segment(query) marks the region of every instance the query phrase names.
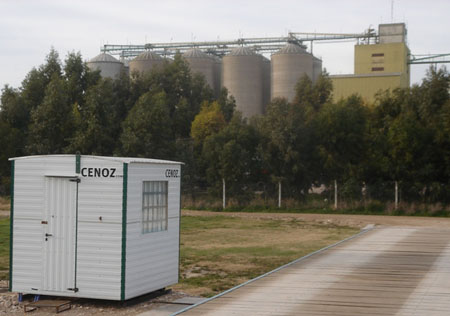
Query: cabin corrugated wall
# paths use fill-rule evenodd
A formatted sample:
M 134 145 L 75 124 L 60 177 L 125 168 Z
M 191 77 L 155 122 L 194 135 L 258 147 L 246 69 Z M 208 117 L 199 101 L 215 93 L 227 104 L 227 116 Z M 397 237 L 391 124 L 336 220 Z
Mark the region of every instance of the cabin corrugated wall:
M 74 159 L 70 157 L 39 157 L 32 159 L 15 160 L 14 190 L 14 217 L 13 230 L 14 234 L 13 246 L 12 291 L 18 292 L 31 293 L 39 292 L 43 285 L 44 259 L 45 226 L 40 222 L 44 220 L 45 212 L 45 197 L 46 193 L 45 176 L 46 172 L 59 173 L 66 173 L 69 171 L 74 171 Z
M 122 162 L 82 157 L 81 162 L 81 173 L 84 168 L 113 168 L 117 170 L 114 178 L 92 177 L 81 177 L 78 189 L 78 218 L 77 251 L 77 267 L 76 276 L 78 292 L 63 292 L 42 290 L 46 283 L 44 279 L 45 263 L 45 225 L 41 224 L 45 214 L 45 201 L 46 193 L 45 184 L 46 174 L 56 175 L 61 174 L 75 174 L 75 156 L 63 156 L 55 157 L 44 156 L 25 159 L 16 159 L 15 164 L 15 193 L 14 209 L 13 272 L 13 278 L 12 291 L 27 293 L 33 293 L 116 300 L 120 299 L 121 271 L 122 191 Z
M 179 231 L 180 209 L 180 178 L 181 172 L 180 165 L 172 165 L 131 163 L 128 168 L 128 192 L 127 215 L 127 238 L 125 299 L 160 289 L 178 282 L 179 252 Z M 168 230 L 148 233 L 142 233 L 142 189 L 143 181 L 168 181 Z M 178 170 L 178 178 L 166 177 L 166 169 Z
M 81 157 L 81 182 L 79 186 L 78 246 L 77 285 L 81 296 L 102 299 L 120 300 L 121 278 L 121 264 L 122 242 L 121 236 L 122 228 L 122 195 L 123 183 L 122 162 L 86 157 Z M 114 177 L 87 177 L 89 171 L 85 168 L 115 169 Z

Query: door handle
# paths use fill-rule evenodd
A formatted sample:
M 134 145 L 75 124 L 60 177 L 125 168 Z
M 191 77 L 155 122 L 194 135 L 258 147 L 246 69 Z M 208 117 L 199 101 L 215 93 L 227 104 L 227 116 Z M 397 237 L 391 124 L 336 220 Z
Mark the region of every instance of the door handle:
M 50 234 L 46 233 L 45 236 L 48 237 L 52 236 L 52 234 Z

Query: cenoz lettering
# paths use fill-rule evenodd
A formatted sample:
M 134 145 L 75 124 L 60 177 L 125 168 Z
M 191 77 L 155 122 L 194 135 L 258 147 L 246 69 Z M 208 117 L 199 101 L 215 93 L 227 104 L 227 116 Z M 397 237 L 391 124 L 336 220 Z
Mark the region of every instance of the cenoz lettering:
M 84 177 L 104 177 L 115 178 L 116 176 L 115 177 L 116 168 L 82 168 L 81 171 L 81 175 Z
M 176 178 L 180 177 L 178 175 L 179 170 L 175 169 L 166 169 L 165 174 L 166 177 L 169 178 Z

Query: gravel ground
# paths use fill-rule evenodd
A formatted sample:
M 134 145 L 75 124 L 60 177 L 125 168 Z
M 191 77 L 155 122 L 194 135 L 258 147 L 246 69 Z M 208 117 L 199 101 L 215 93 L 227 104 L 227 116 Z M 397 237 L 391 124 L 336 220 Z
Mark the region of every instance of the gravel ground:
M 170 302 L 180 298 L 188 296 L 186 293 L 178 292 L 173 292 L 153 299 L 143 299 L 138 302 L 128 302 L 128 306 L 124 306 L 119 302 L 104 301 L 98 300 L 81 299 L 72 303 L 72 308 L 61 313 L 61 315 L 70 316 L 107 315 L 117 315 L 134 316 L 161 306 L 168 302 Z M 0 293 L 0 315 L 24 315 L 24 305 L 29 303 L 31 301 L 27 301 L 20 303 L 18 301 L 18 294 L 6 292 L 7 293 Z M 55 308 L 45 307 L 47 308 L 40 308 L 30 313 L 30 315 L 37 315 L 42 316 L 55 315 Z M 59 298 L 63 300 L 65 298 Z

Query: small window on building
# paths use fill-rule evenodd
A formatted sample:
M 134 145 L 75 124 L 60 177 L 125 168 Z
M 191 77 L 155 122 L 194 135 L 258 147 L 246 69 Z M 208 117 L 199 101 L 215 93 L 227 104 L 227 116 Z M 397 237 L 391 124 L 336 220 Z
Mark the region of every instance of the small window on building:
M 143 186 L 142 218 L 142 233 L 158 232 L 167 230 L 168 222 L 168 181 L 144 181 Z
M 384 57 L 384 53 L 374 53 L 373 52 L 372 57 Z
M 374 67 L 373 66 L 372 71 L 384 71 L 384 67 Z

